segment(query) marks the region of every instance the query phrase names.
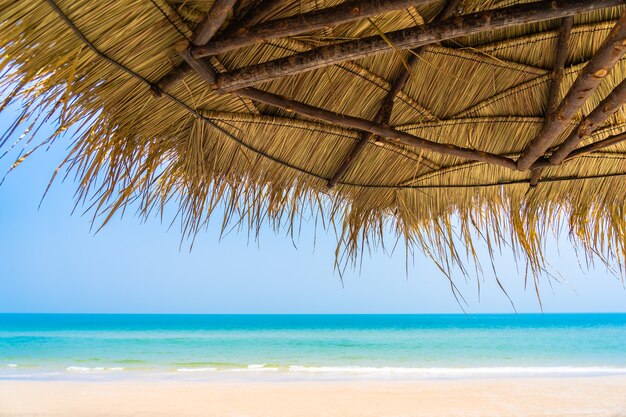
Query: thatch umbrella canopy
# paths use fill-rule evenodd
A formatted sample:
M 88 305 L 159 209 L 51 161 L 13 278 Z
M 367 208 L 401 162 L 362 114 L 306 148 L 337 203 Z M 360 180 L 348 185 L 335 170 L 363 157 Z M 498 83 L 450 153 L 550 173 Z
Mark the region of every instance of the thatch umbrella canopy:
M 178 204 L 185 234 L 197 234 L 216 206 L 224 206 L 225 224 L 241 222 L 254 231 L 263 223 L 293 226 L 307 212 L 339 227 L 339 258 L 351 259 L 367 245 L 378 244 L 389 227 L 411 247 L 422 249 L 446 270 L 467 253 L 471 259 L 476 239 L 484 240 L 491 249 L 505 244 L 525 256 L 534 274 L 543 269 L 542 248 L 547 231 L 568 228 L 573 242 L 585 253 L 621 263 L 626 255 L 626 116 L 622 108 L 626 97 L 626 14 L 623 0 L 434 0 L 121 0 L 110 2 L 91 0 L 0 0 L 1 83 L 6 102 L 18 101 L 24 108 L 15 125 L 7 126 L 3 142 L 27 119 L 27 141 L 40 124 L 52 118 L 58 122 L 58 134 L 74 127 L 73 146 L 64 165 L 79 177 L 79 196 L 104 222 L 131 203 L 145 216 L 156 213 L 171 200 Z

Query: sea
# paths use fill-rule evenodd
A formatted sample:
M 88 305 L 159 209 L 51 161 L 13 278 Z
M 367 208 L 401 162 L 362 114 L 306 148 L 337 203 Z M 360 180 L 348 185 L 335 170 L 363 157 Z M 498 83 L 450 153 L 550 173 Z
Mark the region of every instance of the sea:
M 626 314 L 374 315 L 155 315 L 99 314 L 0 314 L 0 380 L 90 380 L 130 378 L 210 380 L 241 380 L 411 379 L 500 378 L 626 375 Z

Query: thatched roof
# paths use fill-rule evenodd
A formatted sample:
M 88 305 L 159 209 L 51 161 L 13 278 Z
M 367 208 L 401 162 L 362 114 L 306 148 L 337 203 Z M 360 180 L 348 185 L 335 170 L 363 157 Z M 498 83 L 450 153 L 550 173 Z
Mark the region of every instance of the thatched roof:
M 468 253 L 471 259 L 476 239 L 484 239 L 491 249 L 504 244 L 525 255 L 534 273 L 543 268 L 542 246 L 547 232 L 565 227 L 585 253 L 622 261 L 626 250 L 625 198 L 626 117 L 621 106 L 626 98 L 626 16 L 620 0 L 565 0 L 532 2 L 509 0 L 388 1 L 356 0 L 344 3 L 334 0 L 122 0 L 0 0 L 0 39 L 2 83 L 7 101 L 23 102 L 24 113 L 19 122 L 39 116 L 29 135 L 47 118 L 57 119 L 60 133 L 73 126 L 78 130 L 65 166 L 80 178 L 80 197 L 104 221 L 130 204 L 137 204 L 142 215 L 155 214 L 172 199 L 178 206 L 186 235 L 200 230 L 215 207 L 224 206 L 226 224 L 241 222 L 254 231 L 262 223 L 295 225 L 303 214 L 312 213 L 340 230 L 339 258 L 359 253 L 364 246 L 378 243 L 389 226 L 410 246 L 425 250 L 444 270 Z

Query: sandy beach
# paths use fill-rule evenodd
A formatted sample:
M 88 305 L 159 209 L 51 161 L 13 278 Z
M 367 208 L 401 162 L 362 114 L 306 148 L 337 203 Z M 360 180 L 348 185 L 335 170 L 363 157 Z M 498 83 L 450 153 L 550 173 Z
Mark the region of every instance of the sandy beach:
M 227 382 L 134 381 L 82 382 L 52 381 L 0 381 L 0 417 L 34 417 L 53 416 L 74 417 L 95 416 L 99 417 L 196 416 L 254 417 L 259 416 L 343 416 L 347 417 L 388 416 L 601 416 L 626 416 L 626 376 L 613 377 L 456 380 L 414 381 L 262 382 Z

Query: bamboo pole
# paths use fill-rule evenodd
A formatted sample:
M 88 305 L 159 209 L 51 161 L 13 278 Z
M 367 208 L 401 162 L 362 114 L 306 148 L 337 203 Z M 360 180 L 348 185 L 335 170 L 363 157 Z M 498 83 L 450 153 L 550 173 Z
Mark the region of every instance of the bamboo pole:
M 412 53 L 399 74 L 391 85 L 390 89 L 383 100 L 374 119 L 375 123 L 386 125 L 389 123 L 393 109 L 396 96 L 404 87 L 411 76 L 411 72 L 415 65 L 421 52 L 422 47 L 412 50 Z M 342 179 L 349 168 L 362 152 L 373 135 L 371 132 L 362 132 L 359 139 L 346 156 L 337 170 L 327 183 L 327 188 L 332 188 L 336 183 Z M 435 20 L 440 20 L 452 15 L 459 4 L 461 0 L 448 0 L 442 9 L 435 18 Z
M 554 114 L 549 115 L 539 134 L 530 143 L 517 161 L 518 170 L 527 170 L 535 161 L 542 156 L 560 135 L 568 128 L 580 109 L 597 88 L 605 77 L 626 51 L 626 11 L 620 17 L 603 44 L 594 56 L 582 70 L 574 83 L 571 87 Z
M 193 57 L 209 56 L 261 42 L 283 37 L 296 35 L 321 29 L 388 12 L 402 9 L 419 4 L 432 2 L 434 0 L 353 0 L 331 7 L 263 23 L 251 28 L 242 27 L 239 31 L 228 36 L 221 36 L 206 45 L 192 49 Z
M 596 130 L 623 106 L 626 101 L 626 78 L 586 117 L 582 120 L 578 126 L 550 157 L 550 163 L 554 165 L 558 165 L 576 148 L 579 143 Z
M 204 19 L 194 31 L 191 41 L 194 45 L 204 45 L 215 35 L 226 19 L 234 6 L 237 0 L 215 0 L 215 1 L 207 13 Z
M 559 104 L 558 100 L 563 77 L 565 64 L 568 56 L 568 48 L 569 40 L 573 23 L 573 17 L 569 16 L 562 19 L 558 37 L 554 67 L 553 65 L 552 78 L 548 98 L 546 110 L 546 117 L 544 123 L 548 123 L 550 117 L 554 115 L 558 108 Z M 541 177 L 541 169 L 532 170 L 530 181 L 530 187 L 536 187 Z
M 515 162 L 511 159 L 495 154 L 449 144 L 445 144 L 431 141 L 364 119 L 338 113 L 286 98 L 282 96 L 252 88 L 246 88 L 235 91 L 235 94 L 282 109 L 288 112 L 294 112 L 306 117 L 327 122 L 343 127 L 372 133 L 380 136 L 390 141 L 451 156 L 489 163 L 511 169 L 516 169 Z M 210 86 L 215 84 L 215 72 L 204 62 L 195 58 L 190 54 L 188 49 L 182 49 L 181 56 Z
M 228 91 L 279 78 L 333 65 L 342 62 L 400 49 L 409 49 L 438 42 L 447 39 L 524 24 L 560 18 L 579 13 L 625 4 L 626 0 L 544 0 L 537 2 L 517 5 L 504 8 L 479 12 L 419 26 L 387 33 L 384 37 L 378 35 L 320 47 L 304 52 L 254 65 L 244 67 L 222 74 L 218 78 L 217 88 L 222 91 Z M 202 47 L 192 49 L 194 57 L 204 56 Z

